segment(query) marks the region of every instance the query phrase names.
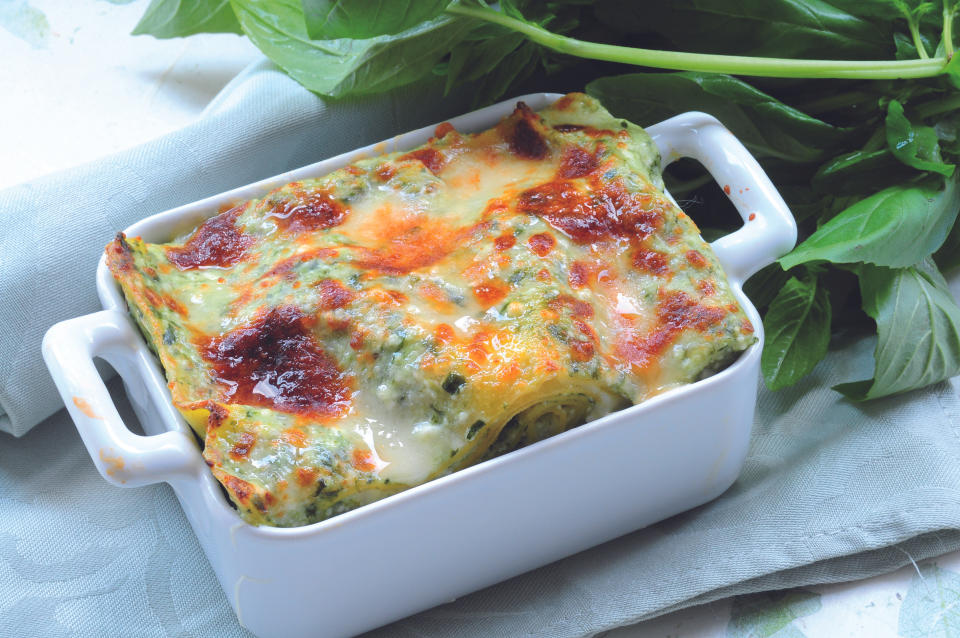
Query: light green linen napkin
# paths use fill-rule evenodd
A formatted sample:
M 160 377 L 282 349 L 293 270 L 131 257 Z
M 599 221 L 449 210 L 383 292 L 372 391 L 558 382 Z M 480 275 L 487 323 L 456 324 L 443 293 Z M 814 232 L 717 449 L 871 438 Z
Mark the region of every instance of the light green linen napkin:
M 800 386 L 777 394 L 761 389 L 751 449 L 741 479 L 719 499 L 680 516 L 374 632 L 373 636 L 584 636 L 720 597 L 762 590 L 863 578 L 960 547 L 960 400 L 948 384 L 862 405 L 852 404 L 828 388 L 835 383 L 865 377 L 873 343 L 840 344 Z M 103 242 L 132 219 L 450 115 L 463 107 L 434 101 L 422 91 L 328 107 L 269 66 L 260 65 L 233 84 L 202 121 L 177 134 L 82 169 L 0 194 L 0 215 L 20 233 L 0 237 L 0 393 L 13 430 L 21 432 L 59 406 L 39 360 L 39 338 L 49 322 L 97 309 L 91 275 Z M 62 410 L 24 437 L 0 441 L 0 636 L 244 636 L 168 486 L 122 489 L 106 484 L 95 471 L 68 417 Z M 363 114 L 385 120 L 365 123 L 354 140 L 344 139 Z

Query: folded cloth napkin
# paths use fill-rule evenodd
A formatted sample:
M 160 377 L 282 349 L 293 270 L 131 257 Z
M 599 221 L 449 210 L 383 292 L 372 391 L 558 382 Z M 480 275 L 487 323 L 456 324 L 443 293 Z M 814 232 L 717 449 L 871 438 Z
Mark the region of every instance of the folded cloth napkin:
M 960 548 L 960 400 L 948 383 L 859 406 L 844 399 L 829 386 L 863 377 L 870 368 L 871 339 L 835 346 L 811 376 L 796 387 L 776 394 L 761 389 L 751 449 L 742 475 L 730 490 L 713 502 L 659 524 L 373 632 L 372 636 L 584 636 L 733 594 L 862 578 Z M 373 100 L 327 105 L 264 63 L 239 78 L 195 125 L 158 141 L 74 171 L 0 194 L 8 234 L 0 238 L 0 319 L 7 329 L 0 335 L 0 397 L 14 432 L 21 432 L 58 406 L 37 354 L 40 337 L 49 322 L 97 309 L 90 279 L 103 242 L 133 219 L 450 115 L 461 106 L 433 100 L 423 88 Z M 135 635 L 250 636 L 239 625 L 173 495 L 165 484 L 126 490 L 109 485 L 97 475 L 67 415 L 62 410 L 21 439 L 0 443 L 0 634 L 25 637 Z M 133 420 L 116 382 L 111 382 L 123 415 Z M 11 222 L 20 236 L 9 236 Z

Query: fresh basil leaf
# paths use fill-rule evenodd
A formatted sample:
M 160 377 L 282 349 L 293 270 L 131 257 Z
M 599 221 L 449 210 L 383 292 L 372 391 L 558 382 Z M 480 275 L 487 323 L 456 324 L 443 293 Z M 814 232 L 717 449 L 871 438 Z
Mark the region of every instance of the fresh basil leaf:
M 951 294 L 946 282 L 931 260 L 927 259 L 915 266 L 894 269 L 865 265 L 858 270 L 864 310 L 877 322 L 878 341 L 875 353 L 875 370 L 873 379 L 838 385 L 834 388 L 852 399 L 861 400 L 877 398 L 918 388 L 947 379 L 960 373 L 960 309 Z
M 526 21 L 522 11 L 517 2 L 510 0 L 501 0 L 500 5 L 501 10 L 506 14 L 514 18 Z
M 895 59 L 900 60 L 914 60 L 920 57 L 919 53 L 913 40 L 909 35 L 898 32 L 894 34 L 895 54 Z M 921 34 L 921 41 L 928 52 L 936 49 L 932 40 Z M 935 56 L 940 56 L 940 53 L 936 53 Z
M 919 56 L 916 46 L 911 37 L 903 33 L 898 32 L 894 34 L 895 54 L 895 59 L 900 60 L 910 60 L 917 59 Z
M 947 153 L 955 155 L 960 155 L 960 113 L 952 112 L 952 108 L 951 111 L 937 120 L 934 127 L 940 146 L 941 150 Z
M 830 302 L 826 289 L 820 286 L 814 276 L 802 280 L 792 276 L 783 286 L 771 303 L 763 320 L 766 339 L 761 357 L 761 369 L 768 388 L 778 390 L 792 385 L 808 374 L 825 355 L 830 339 L 831 309 Z
M 187 36 L 200 33 L 243 33 L 228 0 L 152 0 L 138 23 L 132 31 L 132 35 L 149 35 L 161 39 Z
M 953 173 L 956 166 L 942 162 L 937 135 L 934 128 L 926 126 L 914 126 L 905 116 L 902 104 L 896 100 L 891 100 L 888 105 L 888 112 L 886 120 L 886 135 L 888 146 L 895 157 L 905 164 L 920 170 L 936 172 L 949 178 Z
M 474 105 L 493 102 L 514 86 L 520 83 L 539 68 L 551 74 L 570 64 L 571 58 L 559 59 L 547 55 L 546 50 L 527 40 L 523 34 L 495 24 L 487 23 L 476 28 L 451 53 L 445 73 L 447 77 L 446 90 L 466 82 L 474 82 Z M 578 5 L 588 0 L 556 0 L 545 3 L 539 0 L 501 0 L 499 6 L 502 13 L 531 26 L 548 29 L 555 34 L 565 34 L 579 25 L 580 9 Z M 480 0 L 457 0 L 458 4 L 485 6 Z
M 808 219 L 819 217 L 827 204 L 828 196 L 821 195 L 813 191 L 808 184 L 789 185 L 791 184 L 782 185 L 775 178 L 771 177 L 778 186 L 778 190 L 785 201 L 798 224 Z
M 883 149 L 872 152 L 856 151 L 839 156 L 821 166 L 811 180 L 811 185 L 815 191 L 823 194 L 846 195 L 861 194 L 875 191 L 877 184 L 899 183 L 905 181 L 915 174 L 913 170 L 897 160 L 889 149 Z
M 306 32 L 302 10 L 298 0 L 273 0 L 268 4 L 250 0 L 230 0 L 244 31 L 261 51 L 307 89 L 332 97 L 374 93 L 411 83 L 429 74 L 434 66 L 474 25 L 474 21 L 443 16 L 423 23 L 398 34 L 365 39 L 310 40 Z
M 447 78 L 446 92 L 450 90 L 454 85 L 479 79 L 498 70 L 503 61 L 524 42 L 524 35 L 513 32 L 503 32 L 497 35 L 478 41 L 473 38 L 468 38 L 452 49 L 446 74 Z M 496 95 L 486 96 L 492 101 L 502 95 L 502 91 Z M 516 62 L 511 62 L 510 66 L 516 68 Z
M 604 0 L 596 4 L 597 17 L 611 28 L 630 33 L 659 33 L 684 50 L 699 52 L 797 58 L 880 59 L 892 57 L 892 22 L 865 19 L 838 7 L 837 3 L 820 0 L 680 0 L 654 3 L 631 0 Z
M 946 66 L 944 71 L 950 83 L 956 88 L 960 89 L 960 56 L 956 55 L 953 55 Z
M 849 263 L 864 262 L 893 268 L 909 266 L 927 257 L 940 247 L 955 222 L 960 206 L 960 190 L 957 177 L 946 179 L 944 189 L 936 189 L 927 184 L 893 186 L 854 204 L 826 223 L 790 253 L 778 261 L 786 270 L 799 264 L 815 261 L 827 261 L 835 263 Z
M 932 52 L 938 48 L 935 43 L 941 34 L 942 26 L 942 14 L 940 10 L 939 2 L 931 2 L 923 0 L 828 0 L 832 5 L 854 15 L 870 19 L 879 24 L 908 29 L 911 21 L 917 25 L 921 40 L 927 51 Z M 910 47 L 915 54 L 909 58 L 899 58 L 900 47 L 898 42 L 898 59 L 915 59 L 919 57 L 911 37 L 896 33 L 893 37 L 902 36 L 910 41 Z M 933 57 L 939 57 L 942 53 L 936 52 Z
M 382 35 L 394 35 L 440 15 L 451 0 L 366 0 L 362 1 L 348 0 L 301 0 L 309 37 L 318 40 L 346 38 L 355 39 L 366 39 Z
M 921 20 L 932 21 L 933 17 L 928 10 L 919 10 L 921 5 L 931 4 L 922 0 L 828 0 L 832 5 L 857 16 L 890 20 L 898 20 L 906 17 L 908 13 L 916 13 Z
M 950 271 L 960 266 L 960 223 L 955 223 L 952 229 L 944 242 L 933 256 L 935 262 L 941 271 L 945 272 Z
M 823 158 L 829 149 L 839 147 L 850 133 L 850 129 L 839 128 L 803 113 L 758 90 L 745 82 L 727 75 L 686 72 L 676 73 L 641 73 L 602 78 L 589 83 L 585 92 L 597 98 L 613 113 L 645 125 L 654 123 L 680 113 L 692 110 L 708 112 L 721 120 L 757 157 L 773 157 L 798 162 L 808 162 Z
M 750 277 L 743 285 L 743 291 L 758 310 L 762 311 L 767 308 L 791 277 L 778 264 L 774 263 L 767 266 Z
M 862 200 L 862 196 L 825 196 L 822 201 L 822 209 L 817 213 L 816 220 L 818 228 L 822 226 L 836 217 L 844 211 Z
M 514 52 L 504 58 L 493 71 L 481 77 L 475 86 L 476 93 L 473 102 L 474 106 L 493 101 L 503 96 L 510 87 L 524 80 L 537 68 L 536 57 L 537 46 L 529 42 L 525 42 Z

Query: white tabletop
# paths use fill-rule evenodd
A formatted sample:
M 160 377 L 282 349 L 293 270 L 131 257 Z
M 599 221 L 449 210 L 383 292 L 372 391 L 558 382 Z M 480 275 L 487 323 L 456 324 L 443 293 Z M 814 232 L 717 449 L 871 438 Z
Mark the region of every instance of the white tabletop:
M 3 143 L 0 158 L 0 189 L 141 143 L 189 123 L 236 73 L 261 55 L 246 39 L 229 34 L 201 35 L 183 39 L 164 40 L 128 35 L 148 4 L 147 0 L 106 0 L 74 3 L 54 0 L 0 0 L 0 107 L 0 132 Z M 853 583 L 813 587 L 792 595 L 766 594 L 721 601 L 608 633 L 609 638 L 703 638 L 719 636 L 863 636 L 872 638 L 930 636 L 949 638 L 960 622 L 960 558 L 960 552 L 918 565 L 909 565 L 893 573 Z M 934 615 L 916 612 L 930 607 L 942 610 Z M 956 295 L 960 280 L 953 281 Z
M 72 2 L 61 0 L 4 0 L 0 5 L 0 120 L 3 148 L 0 158 L 0 187 L 8 186 L 145 142 L 189 123 L 230 79 L 261 54 L 246 38 L 230 34 L 202 35 L 187 38 L 163 40 L 129 35 L 148 3 L 144 0 L 111 0 Z

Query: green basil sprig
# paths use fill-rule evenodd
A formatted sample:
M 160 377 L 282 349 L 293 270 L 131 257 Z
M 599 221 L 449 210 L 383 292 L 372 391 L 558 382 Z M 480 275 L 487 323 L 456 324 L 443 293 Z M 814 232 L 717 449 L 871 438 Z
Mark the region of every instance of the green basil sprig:
M 922 387 L 955 376 L 960 368 L 960 309 L 948 290 L 946 281 L 929 259 L 914 266 L 896 269 L 865 265 L 859 268 L 859 278 L 865 311 L 878 323 L 878 341 L 875 354 L 876 367 L 873 379 L 842 384 L 835 388 L 849 397 L 858 400 L 877 398 Z
M 772 301 L 764 318 L 764 327 L 767 342 L 761 356 L 761 368 L 768 386 L 774 391 L 792 385 L 811 372 L 815 366 L 826 354 L 830 338 L 831 306 L 827 291 L 813 275 L 802 280 L 795 277 L 790 278 Z

